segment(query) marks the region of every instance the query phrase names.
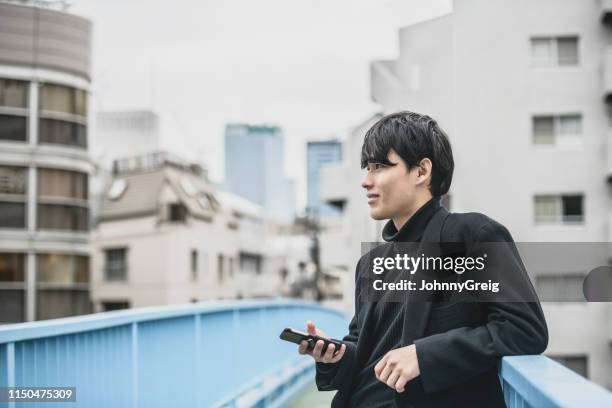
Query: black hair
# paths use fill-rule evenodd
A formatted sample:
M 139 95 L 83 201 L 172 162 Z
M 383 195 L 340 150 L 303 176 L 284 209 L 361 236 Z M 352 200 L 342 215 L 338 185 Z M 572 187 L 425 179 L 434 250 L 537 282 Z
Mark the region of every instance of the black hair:
M 419 164 L 423 158 L 429 158 L 432 163 L 432 176 L 429 188 L 433 196 L 441 196 L 448 192 L 451 184 L 454 167 L 454 163 L 451 146 L 447 135 L 439 126 L 436 121 L 429 116 L 408 111 L 401 111 L 384 116 L 373 125 L 366 133 L 361 152 L 361 169 L 365 168 L 368 163 L 381 163 L 387 165 L 395 165 L 386 158 L 391 148 L 402 158 L 408 169 Z

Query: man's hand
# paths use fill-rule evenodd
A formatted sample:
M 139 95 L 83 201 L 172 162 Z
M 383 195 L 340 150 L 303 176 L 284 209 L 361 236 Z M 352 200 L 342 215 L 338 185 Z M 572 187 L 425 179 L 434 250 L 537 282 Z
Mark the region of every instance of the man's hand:
M 314 348 L 312 349 L 308 349 L 308 344 L 305 340 L 301 342 L 298 347 L 298 352 L 301 354 L 311 355 L 316 362 L 331 363 L 335 363 L 341 359 L 346 349 L 346 345 L 343 343 L 338 353 L 334 357 L 335 345 L 330 343 L 327 348 L 325 355 L 321 353 L 324 343 L 322 340 L 318 340 Z M 317 335 L 321 337 L 329 339 L 330 337 L 320 330 L 316 328 L 312 321 L 307 321 L 307 332 L 311 335 Z
M 406 383 L 419 376 L 420 373 L 415 344 L 404 347 L 394 349 L 385 354 L 383 358 L 378 362 L 374 368 L 375 374 L 377 379 L 400 393 L 404 392 Z

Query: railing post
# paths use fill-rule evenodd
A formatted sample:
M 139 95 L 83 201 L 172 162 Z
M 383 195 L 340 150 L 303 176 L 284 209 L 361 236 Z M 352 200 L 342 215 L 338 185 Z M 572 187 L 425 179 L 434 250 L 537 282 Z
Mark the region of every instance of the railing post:
M 239 309 L 234 307 L 232 312 L 233 334 L 232 336 L 233 348 L 235 350 L 239 347 L 238 340 L 241 334 L 239 324 Z M 232 372 L 233 378 L 237 377 L 239 370 L 239 364 L 238 360 L 237 353 L 232 353 Z
M 194 314 L 195 338 L 195 360 L 196 384 L 202 384 L 201 373 L 201 317 L 199 313 Z M 201 406 L 201 394 L 196 388 L 196 406 L 199 407 Z
M 138 408 L 138 323 L 135 322 L 131 324 L 131 345 L 132 357 L 131 361 L 132 373 L 132 408 Z
M 15 359 L 14 342 L 9 342 L 6 349 L 7 357 L 7 387 L 15 387 Z M 8 408 L 15 408 L 15 400 L 8 403 Z

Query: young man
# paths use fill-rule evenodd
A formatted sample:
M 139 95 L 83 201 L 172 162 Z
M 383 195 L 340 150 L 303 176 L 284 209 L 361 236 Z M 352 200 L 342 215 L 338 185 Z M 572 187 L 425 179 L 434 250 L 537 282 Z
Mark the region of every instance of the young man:
M 373 250 L 380 251 L 399 242 L 489 242 L 502 243 L 511 249 L 502 253 L 501 264 L 515 268 L 513 279 L 529 291 L 535 301 L 515 302 L 492 301 L 465 303 L 397 302 L 385 301 L 385 297 L 375 302 L 362 301 L 368 274 L 372 275 L 371 253 L 362 256 L 356 267 L 355 312 L 340 350 L 334 350 L 333 344 L 322 354 L 322 340 L 311 351 L 303 341 L 298 347 L 299 353 L 311 355 L 316 362 L 316 383 L 320 391 L 338 390 L 331 407 L 372 408 L 381 407 L 505 407 L 498 376 L 498 363 L 503 355 L 538 354 L 544 351 L 548 342 L 547 328 L 541 308 L 513 243 L 511 235 L 503 225 L 480 213 L 449 213 L 440 203 L 441 196 L 449 190 L 453 173 L 454 163 L 450 144 L 446 135 L 431 117 L 410 112 L 398 112 L 382 118 L 367 131 L 362 148 L 361 165 L 368 170 L 361 183 L 365 190 L 372 218 L 378 220 L 388 219 L 382 233 L 383 239 L 388 242 Z M 329 337 L 309 320 L 306 331 L 325 337 Z

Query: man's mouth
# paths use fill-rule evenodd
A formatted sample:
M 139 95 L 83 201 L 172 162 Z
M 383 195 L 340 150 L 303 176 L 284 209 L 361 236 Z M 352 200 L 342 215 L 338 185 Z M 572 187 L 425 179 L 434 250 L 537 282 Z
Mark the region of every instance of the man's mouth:
M 368 193 L 367 196 L 367 200 L 368 204 L 370 204 L 374 202 L 378 199 L 379 195 L 378 194 Z

